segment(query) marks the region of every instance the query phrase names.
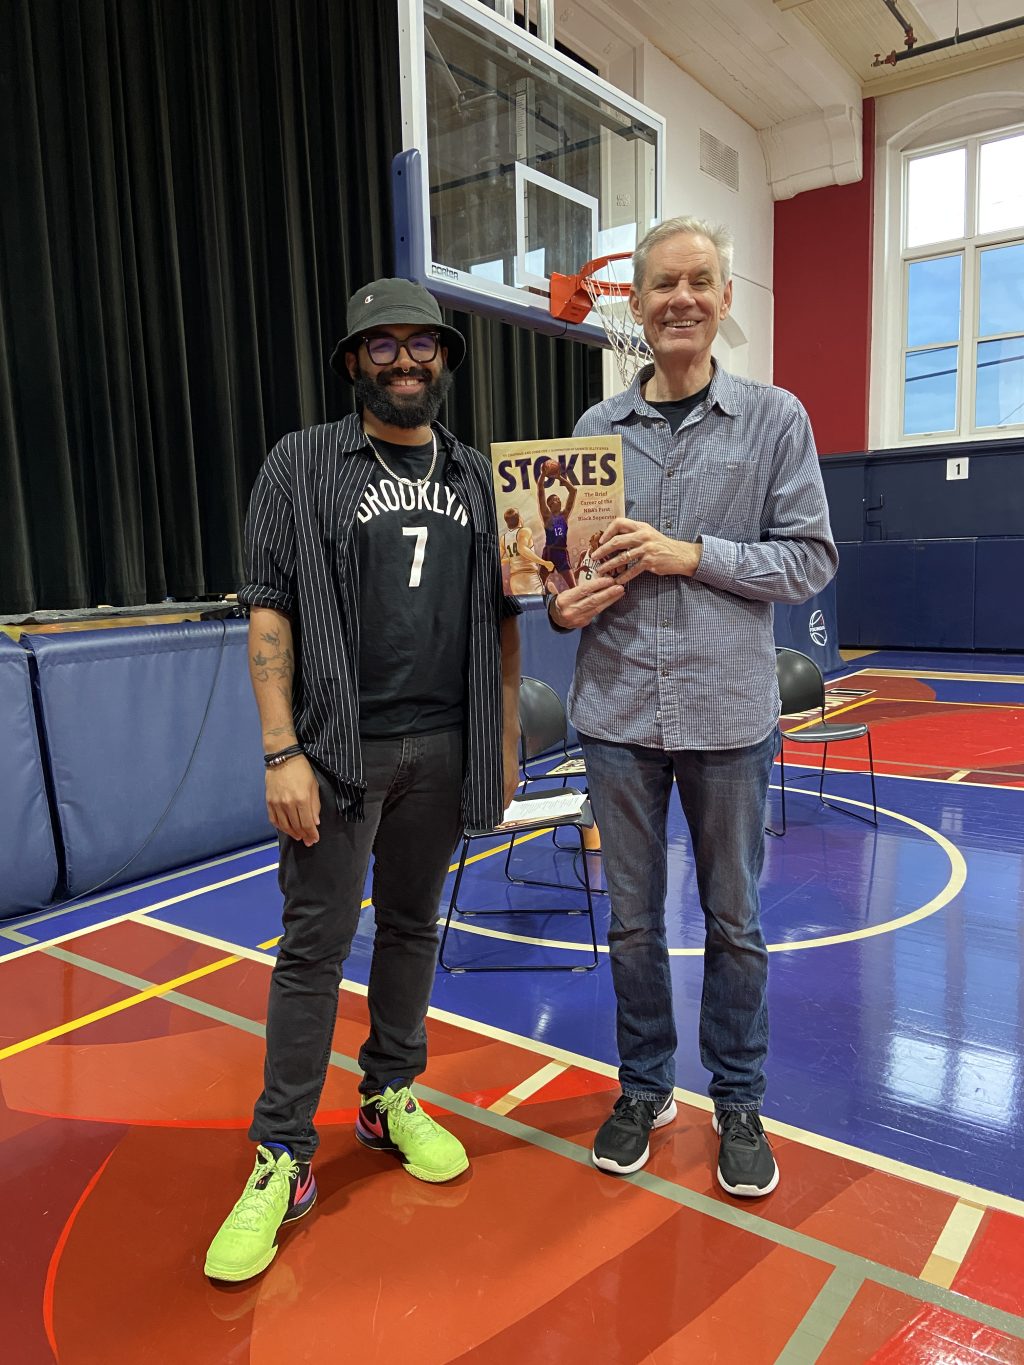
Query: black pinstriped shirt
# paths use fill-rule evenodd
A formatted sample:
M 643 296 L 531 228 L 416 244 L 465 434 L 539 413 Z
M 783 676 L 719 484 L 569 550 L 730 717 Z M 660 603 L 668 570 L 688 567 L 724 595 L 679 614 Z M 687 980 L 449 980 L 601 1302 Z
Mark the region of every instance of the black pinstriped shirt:
M 296 734 L 312 761 L 335 781 L 340 807 L 351 819 L 362 819 L 365 785 L 358 728 L 358 681 L 360 632 L 357 509 L 375 462 L 355 413 L 339 422 L 311 428 L 285 436 L 270 452 L 253 488 L 246 525 L 247 580 L 238 597 L 247 606 L 272 608 L 291 616 L 297 645 L 293 708 Z M 520 611 L 516 599 L 503 596 L 490 466 L 483 456 L 434 424 L 448 451 L 445 477 L 468 511 L 474 537 L 470 581 L 452 587 L 467 594 L 468 637 L 465 706 L 465 769 L 462 799 L 463 820 L 468 826 L 480 828 L 499 822 L 502 812 L 502 705 L 499 621 Z

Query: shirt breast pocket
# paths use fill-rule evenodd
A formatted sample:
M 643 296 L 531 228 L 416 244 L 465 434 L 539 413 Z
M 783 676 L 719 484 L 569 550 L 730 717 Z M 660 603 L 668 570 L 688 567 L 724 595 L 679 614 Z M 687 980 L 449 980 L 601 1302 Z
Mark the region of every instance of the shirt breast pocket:
M 760 509 L 757 496 L 756 462 L 752 460 L 732 455 L 706 459 L 697 500 L 697 512 L 702 533 L 743 540 L 758 539 L 760 534 Z

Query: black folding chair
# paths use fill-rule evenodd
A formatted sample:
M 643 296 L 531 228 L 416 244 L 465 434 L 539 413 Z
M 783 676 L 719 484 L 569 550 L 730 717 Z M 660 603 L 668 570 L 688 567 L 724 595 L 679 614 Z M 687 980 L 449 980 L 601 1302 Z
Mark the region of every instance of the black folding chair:
M 522 677 L 519 696 L 520 754 L 524 792 L 530 783 L 560 777 L 564 787 L 568 785 L 570 775 L 576 778 L 583 775 L 582 756 L 570 752 L 568 745 L 568 725 L 565 707 L 560 697 L 549 684 L 531 677 Z M 556 766 L 567 770 L 560 773 L 547 770 L 553 758 L 558 760 Z M 569 773 L 569 765 L 581 767 L 579 772 Z M 542 763 L 546 771 L 535 771 Z
M 564 783 L 560 786 L 543 785 L 539 777 L 531 777 L 516 802 L 528 808 L 529 803 L 574 794 L 583 799 L 578 813 L 557 818 L 541 817 L 505 831 L 500 827 L 465 830 L 455 881 L 443 928 L 439 952 L 439 964 L 448 972 L 541 971 L 589 971 L 597 966 L 599 961 L 593 905 L 594 892 L 590 880 L 583 830 L 592 828 L 595 821 L 585 792 Z M 592 957 L 585 965 L 520 963 L 479 966 L 449 963 L 444 957 L 453 914 L 465 918 L 517 915 L 585 914 L 589 917 Z M 586 909 L 517 908 L 462 910 L 457 903 L 471 842 L 494 837 L 504 833 L 511 835 L 504 865 L 505 876 L 512 885 L 569 890 L 579 888 L 585 895 Z M 578 856 L 583 874 L 575 873 L 576 886 L 512 875 L 512 860 L 517 838 L 524 833 L 551 828 L 575 830 L 579 848 L 562 850 L 573 853 L 574 873 Z M 560 743 L 564 752 L 567 725 L 564 707 L 556 692 L 547 685 L 533 678 L 522 678 L 520 693 L 521 758 L 524 774 L 530 761 Z
M 855 722 L 826 722 L 824 679 L 816 663 L 801 652 L 786 648 L 776 650 L 776 669 L 783 718 L 816 710 L 821 714 L 819 722 L 788 731 L 781 730 L 780 756 L 780 775 L 782 827 L 779 831 L 766 824 L 766 833 L 781 838 L 786 832 L 786 780 L 784 751 L 786 743 L 819 744 L 823 745 L 818 794 L 821 804 L 877 826 L 878 822 L 874 764 L 870 731 L 866 724 Z M 823 791 L 829 745 L 857 739 L 866 739 L 872 810 L 871 818 L 829 800 Z

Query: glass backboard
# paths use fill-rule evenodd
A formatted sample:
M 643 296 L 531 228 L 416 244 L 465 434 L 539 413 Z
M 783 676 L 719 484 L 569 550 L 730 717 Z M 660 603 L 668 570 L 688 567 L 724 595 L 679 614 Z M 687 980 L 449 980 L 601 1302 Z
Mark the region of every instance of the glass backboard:
M 399 0 L 404 150 L 393 163 L 396 272 L 424 284 L 444 304 L 467 311 L 485 313 L 540 331 L 606 344 L 603 328 L 590 321 L 575 326 L 551 317 L 548 304 L 550 272 L 573 273 L 594 257 L 630 250 L 660 215 L 664 119 L 475 0 Z

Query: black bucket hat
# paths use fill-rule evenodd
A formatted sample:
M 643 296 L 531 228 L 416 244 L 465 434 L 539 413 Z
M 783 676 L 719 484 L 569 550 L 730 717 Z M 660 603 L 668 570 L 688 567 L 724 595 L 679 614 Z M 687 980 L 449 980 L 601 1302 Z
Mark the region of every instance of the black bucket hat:
M 439 306 L 431 294 L 420 285 L 403 278 L 387 278 L 373 281 L 361 287 L 349 300 L 347 312 L 347 335 L 337 344 L 330 358 L 331 367 L 346 380 L 352 382 L 345 363 L 345 354 L 358 352 L 362 334 L 371 328 L 386 325 L 423 325 L 439 332 L 442 345 L 447 348 L 447 368 L 454 371 L 466 356 L 465 337 L 457 330 L 444 324 Z

